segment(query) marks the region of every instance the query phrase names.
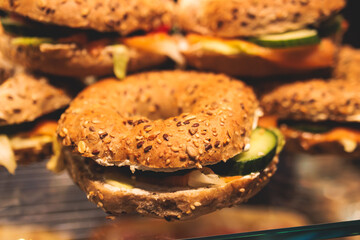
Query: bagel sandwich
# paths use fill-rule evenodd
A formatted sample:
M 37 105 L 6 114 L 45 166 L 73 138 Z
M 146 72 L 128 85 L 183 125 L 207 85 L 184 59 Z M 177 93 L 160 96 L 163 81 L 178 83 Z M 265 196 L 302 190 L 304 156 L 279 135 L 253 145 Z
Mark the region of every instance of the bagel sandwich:
M 345 6 L 345 1 L 321 0 L 292 0 L 278 1 L 268 0 L 264 1 L 238 0 L 223 1 L 217 0 L 202 0 L 198 1 L 184 0 L 179 0 L 177 7 L 177 25 L 186 32 L 186 39 L 187 45 L 183 45 L 181 50 L 185 57 L 188 65 L 197 69 L 223 73 L 231 75 L 254 78 L 283 75 L 309 74 L 315 72 L 326 72 L 334 66 L 338 43 L 347 24 L 338 13 Z
M 2 28 L 0 32 L 0 50 L 5 56 L 13 61 L 23 65 L 28 69 L 37 70 L 54 75 L 74 77 L 83 77 L 91 75 L 100 76 L 115 74 L 118 78 L 123 78 L 127 72 L 133 72 L 161 65 L 167 61 L 168 56 L 182 65 L 184 59 L 177 50 L 177 41 L 168 34 L 172 24 L 173 0 L 146 0 L 124 1 L 110 0 L 105 3 L 99 0 L 89 1 L 63 0 L 52 0 L 40 1 L 32 0 L 30 1 L 0 1 L 0 9 L 6 14 L 1 19 Z
M 59 117 L 59 110 L 64 108 L 70 101 L 70 93 L 57 86 L 52 85 L 49 80 L 44 77 L 39 77 L 29 73 L 22 72 L 13 68 L 9 68 L 9 74 L 4 78 L 0 79 L 0 101 L 1 105 L 0 114 L 0 165 L 4 166 L 13 175 L 17 164 L 26 164 L 44 159 L 52 155 L 52 143 L 56 132 L 57 120 Z
M 338 63 L 334 70 L 334 78 L 330 79 L 310 79 L 284 84 L 279 81 L 268 87 L 266 91 L 260 90 L 260 101 L 261 105 L 264 110 L 265 116 L 260 121 L 260 125 L 277 127 L 280 129 L 287 140 L 287 145 L 286 149 L 293 151 L 298 151 L 316 154 L 335 154 L 353 157 L 360 155 L 360 99 L 359 94 L 360 72 L 357 67 L 360 66 L 360 50 L 345 46 L 340 49 Z M 264 86 L 257 86 L 258 89 Z
M 58 138 L 62 148 L 62 158 L 71 177 L 87 195 L 88 199 L 107 212 L 116 215 L 128 213 L 160 218 L 168 220 L 193 218 L 226 207 L 230 207 L 245 201 L 258 192 L 269 180 L 276 170 L 277 154 L 281 150 L 282 141 L 276 130 L 257 129 L 256 124 L 259 113 L 258 103 L 252 90 L 243 83 L 222 75 L 177 71 L 165 71 L 153 72 L 132 75 L 120 82 L 113 79 L 106 79 L 89 86 L 77 96 L 59 120 L 58 131 Z

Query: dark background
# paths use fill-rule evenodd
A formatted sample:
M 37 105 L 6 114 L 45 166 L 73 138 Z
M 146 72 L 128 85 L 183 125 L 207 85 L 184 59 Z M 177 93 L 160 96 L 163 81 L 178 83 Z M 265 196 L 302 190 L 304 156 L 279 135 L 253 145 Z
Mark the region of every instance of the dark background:
M 345 18 L 349 23 L 349 28 L 347 32 L 345 33 L 344 38 L 343 40 L 345 44 L 350 44 L 354 46 L 355 47 L 360 48 L 360 0 L 348 0 L 346 8 L 342 11 L 342 13 Z M 336 1 L 338 0 L 334 0 L 332 1 Z

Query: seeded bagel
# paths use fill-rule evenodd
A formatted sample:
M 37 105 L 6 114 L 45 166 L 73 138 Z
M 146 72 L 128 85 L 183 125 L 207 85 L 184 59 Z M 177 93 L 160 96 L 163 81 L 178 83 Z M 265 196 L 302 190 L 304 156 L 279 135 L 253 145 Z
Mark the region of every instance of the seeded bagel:
M 248 143 L 258 106 L 256 98 L 252 90 L 243 83 L 232 79 L 224 75 L 176 71 L 167 71 L 163 72 L 153 72 L 134 75 L 121 82 L 111 79 L 101 81 L 85 89 L 71 104 L 59 121 L 58 134 L 64 146 L 74 146 L 74 151 L 79 153 L 83 156 L 95 159 L 99 164 L 120 166 L 129 165 L 134 168 L 156 171 L 175 171 L 181 169 L 199 167 L 226 160 L 243 151 Z
M 306 81 L 300 81 L 292 83 L 280 85 L 276 87 L 271 91 L 263 95 L 261 100 L 261 104 L 266 114 L 271 115 L 273 114 L 282 119 L 284 119 L 318 121 L 324 121 L 328 120 L 341 122 L 345 121 L 360 122 L 360 96 L 359 98 L 360 84 L 356 81 L 340 80 L 334 80 L 313 79 Z
M 13 0 L 7 1 L 0 1 L 0 9 L 18 14 L 40 22 L 56 24 L 73 28 L 94 29 L 103 32 L 118 32 L 122 35 L 126 35 L 132 32 L 142 30 L 147 32 L 163 25 L 171 26 L 172 20 L 173 1 L 169 0 L 134 0 L 130 1 L 124 0 L 109 0 L 105 1 L 99 0 L 90 0 L 92 1 L 78 0 L 29 0 L 25 1 Z
M 280 33 L 303 28 L 315 22 L 319 22 L 340 11 L 345 5 L 345 0 L 336 1 L 330 0 L 264 0 L 260 1 L 250 0 L 229 0 L 225 2 L 218 0 L 201 0 L 197 1 L 187 0 L 179 0 L 177 10 L 177 21 L 180 27 L 186 31 L 199 33 L 205 35 L 210 35 L 222 37 L 241 37 L 254 36 L 275 33 Z
M 30 74 L 23 73 L 19 73 L 4 81 L 0 86 L 0 101 L 2 104 L 0 111 L 0 125 L 18 124 L 19 123 L 31 121 L 45 114 L 49 113 L 66 106 L 71 101 L 70 96 L 62 90 L 49 84 L 47 80 L 48 79 L 36 77 Z
M 62 76 L 79 77 L 83 77 L 91 75 L 100 76 L 113 74 L 113 69 L 114 63 L 113 56 L 114 50 L 113 46 L 107 46 L 95 50 L 91 50 L 84 47 L 81 47 L 74 43 L 60 43 L 56 44 L 48 43 L 42 43 L 36 46 L 28 45 L 18 45 L 12 44 L 13 37 L 0 32 L 0 50 L 4 55 L 7 58 L 30 69 L 37 70 L 47 73 Z M 129 54 L 129 61 L 127 65 L 127 72 L 133 72 L 160 65 L 168 60 L 166 56 L 154 53 L 144 51 L 132 48 L 128 48 Z
M 262 171 L 244 176 L 228 182 L 222 185 L 192 189 L 183 189 L 181 190 L 172 188 L 152 189 L 141 189 L 137 188 L 129 189 L 125 187 L 115 187 L 104 182 L 102 174 L 91 168 L 91 164 L 85 164 L 86 160 L 82 157 L 75 155 L 69 151 L 65 151 L 66 166 L 72 178 L 87 195 L 88 199 L 95 203 L 105 211 L 117 215 L 128 213 L 136 213 L 145 216 L 164 218 L 167 220 L 184 220 L 197 217 L 204 214 L 209 213 L 221 208 L 234 206 L 246 201 L 258 192 L 261 188 L 265 186 L 276 170 L 277 158 L 274 158 L 270 164 Z

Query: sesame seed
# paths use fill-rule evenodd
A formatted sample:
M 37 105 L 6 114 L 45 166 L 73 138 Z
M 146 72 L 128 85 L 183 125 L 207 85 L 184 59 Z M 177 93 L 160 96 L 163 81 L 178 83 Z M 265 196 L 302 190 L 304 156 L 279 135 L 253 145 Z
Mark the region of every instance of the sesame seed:
M 156 141 L 160 144 L 162 143 L 161 139 L 159 137 Z
M 197 207 L 203 205 L 199 202 L 194 202 L 194 206 L 196 206 Z
M 173 146 L 171 148 L 172 151 L 177 152 L 181 149 L 177 148 L 179 147 Z
M 91 132 L 95 132 L 95 130 L 94 126 L 90 126 L 89 129 Z
M 183 124 L 179 121 L 180 122 L 177 122 L 176 126 L 179 127 Z
M 220 145 L 220 141 L 216 141 L 214 145 L 215 148 L 218 148 Z
M 245 188 L 241 188 L 240 187 L 239 192 L 244 193 L 245 192 Z
M 143 136 L 136 136 L 135 138 L 136 140 L 140 140 L 144 138 Z
M 192 120 L 196 118 L 196 116 L 194 115 L 190 115 L 186 117 L 185 120 Z
M 86 149 L 86 145 L 84 141 L 80 141 L 78 144 L 78 149 L 79 153 L 84 153 Z
M 99 191 L 98 195 L 99 199 L 103 200 L 104 198 L 104 197 Z
M 186 153 L 190 156 L 189 157 L 193 158 L 196 157 L 197 153 L 197 150 L 193 147 L 191 145 L 187 145 L 186 149 Z
M 190 127 L 199 127 L 199 123 L 195 123 Z
M 147 132 L 151 131 L 153 127 L 151 126 L 153 125 L 145 125 L 144 128 L 145 131 Z
M 148 138 L 149 141 L 153 141 L 157 136 L 158 135 L 150 135 Z

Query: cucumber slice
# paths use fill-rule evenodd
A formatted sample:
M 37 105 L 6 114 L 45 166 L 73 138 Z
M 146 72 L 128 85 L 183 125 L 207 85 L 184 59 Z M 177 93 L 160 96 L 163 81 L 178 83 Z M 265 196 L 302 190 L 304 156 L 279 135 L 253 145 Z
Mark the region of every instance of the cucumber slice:
M 273 34 L 261 36 L 257 38 L 253 38 L 249 40 L 261 46 L 272 48 L 283 48 L 300 46 L 309 45 L 314 45 L 319 43 L 320 39 L 318 34 L 316 30 L 312 29 L 303 29 L 301 30 L 293 31 L 280 34 Z
M 211 167 L 215 173 L 222 175 L 230 176 L 245 175 L 263 170 L 272 160 L 277 152 L 278 146 L 278 138 L 276 134 L 270 130 L 262 128 L 256 128 L 251 135 L 250 143 L 250 147 L 249 151 L 237 155 L 225 163 L 219 163 Z
M 324 133 L 329 131 L 333 129 L 333 126 L 322 123 L 316 123 L 298 122 L 285 122 L 285 124 L 289 127 L 300 131 L 312 133 Z
M 40 44 L 47 43 L 53 43 L 54 41 L 53 39 L 49 38 L 30 37 L 29 37 L 17 37 L 12 39 L 11 44 L 16 45 L 33 46 L 39 46 Z

